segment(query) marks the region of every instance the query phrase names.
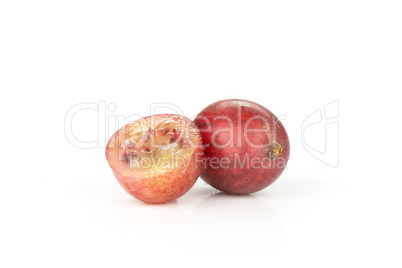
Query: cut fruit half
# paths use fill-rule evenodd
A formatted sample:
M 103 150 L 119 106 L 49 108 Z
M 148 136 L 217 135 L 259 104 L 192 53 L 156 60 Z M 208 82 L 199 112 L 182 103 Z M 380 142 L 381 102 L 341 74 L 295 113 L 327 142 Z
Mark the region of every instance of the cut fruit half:
M 110 139 L 106 149 L 106 158 L 114 173 L 123 188 L 136 198 L 148 203 L 157 203 L 166 202 L 177 198 L 186 192 L 193 186 L 201 171 L 203 154 L 201 144 L 201 137 L 198 129 L 192 121 L 182 116 L 169 114 L 163 114 L 143 118 L 125 126 L 115 133 Z

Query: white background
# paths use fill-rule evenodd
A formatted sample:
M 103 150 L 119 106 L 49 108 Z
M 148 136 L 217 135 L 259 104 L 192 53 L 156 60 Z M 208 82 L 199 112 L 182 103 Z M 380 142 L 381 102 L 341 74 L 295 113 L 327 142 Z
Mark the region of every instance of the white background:
M 402 7 L 400 1 L 86 1 L 16 1 L 0 2 L 1 167 L 0 172 L 0 267 L 7 267 L 225 267 L 245 265 L 259 267 L 401 267 L 401 193 L 400 152 L 401 148 L 400 103 L 396 93 L 402 89 Z M 227 98 L 242 98 L 258 102 L 282 118 L 291 141 L 291 157 L 287 168 L 278 181 L 263 191 L 247 196 L 230 196 L 219 193 L 199 179 L 195 187 L 177 201 L 162 205 L 146 205 L 132 198 L 119 186 L 104 157 L 105 141 L 99 137 L 109 138 L 116 126 L 103 121 L 109 129 L 98 127 L 98 111 L 77 112 L 72 125 L 73 134 L 82 141 L 99 141 L 94 149 L 81 149 L 72 145 L 65 136 L 65 116 L 74 105 L 85 102 L 97 104 L 103 101 L 117 110 L 105 112 L 110 116 L 149 115 L 151 103 L 170 103 L 179 107 L 190 119 L 211 102 Z M 315 111 L 334 101 L 339 101 L 339 117 L 331 120 L 339 125 L 339 133 L 322 122 L 310 127 L 302 141 L 303 122 Z M 336 145 L 339 138 L 339 165 L 334 168 L 313 157 L 303 143 L 319 150 Z M 336 162 L 338 151 L 332 149 L 324 156 Z

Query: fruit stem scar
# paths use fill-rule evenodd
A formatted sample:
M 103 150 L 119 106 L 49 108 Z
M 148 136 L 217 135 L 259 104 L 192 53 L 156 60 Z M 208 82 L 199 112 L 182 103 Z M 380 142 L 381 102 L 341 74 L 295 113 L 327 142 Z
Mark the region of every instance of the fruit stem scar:
M 281 144 L 277 142 L 275 140 L 270 144 L 268 145 L 267 152 L 267 156 L 271 159 L 276 159 L 282 152 L 282 148 Z

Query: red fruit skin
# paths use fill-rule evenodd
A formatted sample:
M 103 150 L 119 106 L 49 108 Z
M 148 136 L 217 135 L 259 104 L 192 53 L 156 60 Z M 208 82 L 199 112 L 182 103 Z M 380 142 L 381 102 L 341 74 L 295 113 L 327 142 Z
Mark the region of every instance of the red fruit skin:
M 281 174 L 285 168 L 289 158 L 290 149 L 288 136 L 284 127 L 275 115 L 263 106 L 250 101 L 238 99 L 230 99 L 213 103 L 201 111 L 194 121 L 200 130 L 204 149 L 204 166 L 201 174 L 201 178 L 216 189 L 232 194 L 246 194 L 260 191 L 274 182 Z M 283 150 L 275 159 L 273 152 L 279 152 L 272 149 L 277 142 Z M 255 129 L 260 132 L 247 132 L 246 130 Z M 256 164 L 259 160 L 261 164 Z
M 111 168 L 114 174 L 119 183 L 125 191 L 135 198 L 149 204 L 156 204 L 165 203 L 176 199 L 182 196 L 191 189 L 199 177 L 202 167 L 202 161 L 203 153 L 201 148 L 198 148 L 188 164 L 186 171 L 182 174 L 182 170 L 186 167 L 183 166 L 165 174 L 151 177 L 136 177 L 136 178 L 120 175 L 118 171 Z
M 124 126 L 111 136 L 105 152 L 107 160 L 117 180 L 125 191 L 135 198 L 149 204 L 156 204 L 165 203 L 179 198 L 191 189 L 199 177 L 202 168 L 203 160 L 203 150 L 201 144 L 201 140 L 191 157 L 184 163 L 173 170 L 164 173 L 151 176 L 126 176 L 122 175 L 118 168 L 114 168 L 111 163 L 113 160 L 115 153 L 113 144 L 117 144 L 116 141 L 126 126 Z M 189 119 L 177 115 L 168 114 L 164 115 L 161 115 L 167 118 L 175 116 L 187 121 L 195 127 L 194 123 Z

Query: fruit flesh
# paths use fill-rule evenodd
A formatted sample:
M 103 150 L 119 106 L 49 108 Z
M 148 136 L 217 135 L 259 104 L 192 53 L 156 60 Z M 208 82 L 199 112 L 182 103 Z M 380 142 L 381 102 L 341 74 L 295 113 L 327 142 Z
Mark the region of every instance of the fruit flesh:
M 148 203 L 163 203 L 178 198 L 192 187 L 199 175 L 202 165 L 202 154 L 200 133 L 192 121 L 182 116 L 166 114 L 143 118 L 122 128 L 110 138 L 106 151 L 107 160 L 119 182 L 125 190 L 138 199 Z
M 200 177 L 212 186 L 222 191 L 233 194 L 247 194 L 264 189 L 278 178 L 286 166 L 289 156 L 289 142 L 287 134 L 283 126 L 276 116 L 264 107 L 251 101 L 237 99 L 220 101 L 210 105 L 200 112 L 194 121 L 200 130 L 203 142 L 205 157 L 204 157 L 205 164 Z
M 130 174 L 164 172 L 168 169 L 174 168 L 188 157 L 193 152 L 200 141 L 200 137 L 197 129 L 191 126 L 188 121 L 183 121 L 178 115 L 171 118 L 165 118 L 155 117 L 137 121 L 122 128 L 117 136 L 114 136 L 108 144 L 109 150 L 117 153 L 110 157 L 112 168 L 117 167 L 129 175 Z M 160 166 L 162 162 L 161 160 L 167 161 L 163 167 Z M 180 161 L 177 163 L 173 160 Z
M 145 133 L 140 131 L 136 133 L 132 137 L 122 141 L 119 146 L 122 154 L 122 158 L 129 164 L 131 169 L 137 163 L 144 159 L 153 163 L 155 163 L 154 159 L 158 159 L 162 157 L 180 154 L 181 150 L 188 149 L 184 147 L 183 140 L 177 129 L 177 122 L 173 120 L 164 120 L 154 128 L 149 127 Z M 149 165 L 141 167 L 146 169 L 156 166 Z

